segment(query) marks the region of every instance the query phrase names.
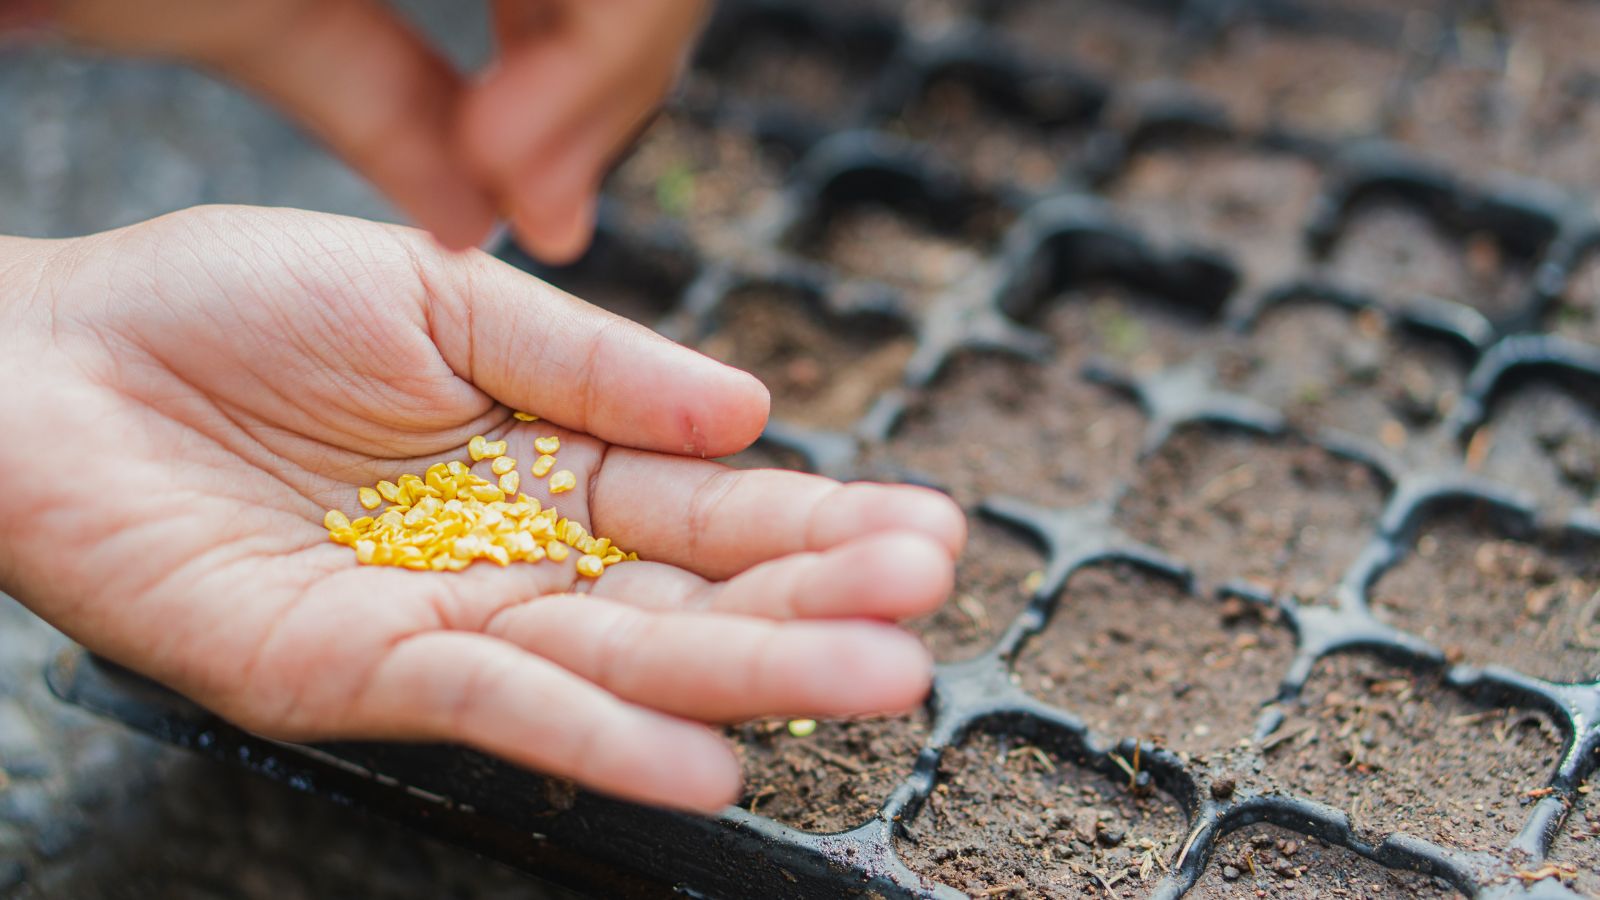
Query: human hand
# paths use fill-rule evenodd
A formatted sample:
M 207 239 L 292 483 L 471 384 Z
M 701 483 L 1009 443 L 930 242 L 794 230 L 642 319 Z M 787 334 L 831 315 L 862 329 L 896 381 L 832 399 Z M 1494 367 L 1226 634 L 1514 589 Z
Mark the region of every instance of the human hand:
M 449 255 L 412 230 L 298 211 L 209 207 L 74 241 L 0 241 L 0 556 L 0 586 L 87 647 L 172 686 L 248 729 L 278 739 L 452 740 L 628 798 L 709 811 L 735 799 L 739 772 L 730 747 L 704 724 L 763 715 L 832 716 L 905 710 L 926 696 L 931 664 L 919 642 L 886 622 L 927 612 L 948 595 L 965 522 L 948 499 L 920 488 L 849 484 L 794 472 L 733 470 L 701 458 L 736 452 L 761 431 L 767 394 L 756 380 L 571 298 L 481 253 Z M 572 562 L 474 566 L 454 574 L 357 565 L 350 548 L 331 544 L 321 522 L 326 507 L 357 515 L 356 487 L 462 456 L 472 434 L 508 439 L 513 455 L 531 462 L 533 437 L 554 432 L 562 437 L 561 466 L 578 474 L 578 488 L 553 499 L 530 477 L 523 490 L 642 556 L 579 584 Z M 544 417 L 532 426 L 512 420 L 512 407 Z
M 673 83 L 706 10 L 705 0 L 494 0 L 492 20 L 501 58 L 470 84 L 394 11 L 373 0 L 34 0 L 46 6 L 45 20 L 70 38 L 118 52 L 174 58 L 203 66 L 262 94 L 323 139 L 445 245 L 458 250 L 476 245 L 487 235 L 498 211 L 508 217 L 526 248 L 550 262 L 567 261 L 581 253 L 591 236 L 598 186 L 609 165 L 655 110 Z

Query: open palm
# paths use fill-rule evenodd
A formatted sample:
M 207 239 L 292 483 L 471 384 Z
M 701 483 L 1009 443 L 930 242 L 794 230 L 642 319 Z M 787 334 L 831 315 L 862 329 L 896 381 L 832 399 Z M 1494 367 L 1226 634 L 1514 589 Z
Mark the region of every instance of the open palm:
M 740 450 L 762 429 L 766 395 L 757 381 L 558 292 L 479 253 L 451 257 L 411 230 L 295 211 L 207 208 L 72 242 L 0 242 L 0 467 L 0 585 L 88 647 L 172 685 L 249 729 L 281 739 L 374 738 L 456 740 L 627 798 L 711 810 L 735 797 L 739 772 L 728 746 L 705 724 L 767 714 L 846 715 L 908 708 L 925 694 L 930 663 L 919 643 L 886 622 L 925 612 L 945 598 L 964 533 L 960 512 L 940 496 L 916 488 L 841 484 L 792 472 L 732 470 L 704 459 Z M 457 574 L 358 566 L 350 549 L 329 543 L 320 522 L 326 507 L 358 514 L 355 487 L 459 458 L 472 434 L 508 439 L 511 455 L 531 462 L 535 436 L 561 436 L 560 465 L 577 474 L 578 488 L 553 498 L 524 471 L 523 490 L 644 558 L 610 567 L 599 580 L 577 579 L 572 561 L 503 567 L 481 562 Z M 512 419 L 512 408 L 542 416 L 534 425 Z

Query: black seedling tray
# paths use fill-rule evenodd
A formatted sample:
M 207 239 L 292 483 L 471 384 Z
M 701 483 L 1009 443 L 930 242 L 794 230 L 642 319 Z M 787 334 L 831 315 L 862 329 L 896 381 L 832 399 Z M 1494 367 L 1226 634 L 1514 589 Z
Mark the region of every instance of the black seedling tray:
M 706 820 L 606 800 L 461 749 L 360 744 L 297 747 L 255 739 L 181 700 L 82 654 L 62 658 L 51 674 L 61 696 L 158 736 L 340 802 L 366 807 L 557 882 L 611 896 L 943 897 L 961 894 L 909 869 L 896 849 L 936 789 L 941 755 L 978 732 L 1050 749 L 1078 768 L 1129 781 L 1128 789 L 1172 797 L 1188 822 L 1147 895 L 1176 898 L 1197 883 L 1228 834 L 1264 822 L 1345 848 L 1384 867 L 1425 873 L 1472 897 L 1579 896 L 1540 868 L 1600 759 L 1600 681 L 1547 681 L 1470 652 L 1462 656 L 1375 613 L 1371 596 L 1379 578 L 1411 558 L 1433 520 L 1468 517 L 1489 534 L 1600 555 L 1600 494 L 1592 480 L 1521 478 L 1542 464 L 1532 457 L 1484 467 L 1490 434 L 1533 384 L 1567 392 L 1600 417 L 1600 347 L 1554 332 L 1551 316 L 1600 241 L 1594 203 L 1574 190 L 1516 175 L 1464 175 L 1390 139 L 1421 83 L 1463 58 L 1459 37 L 1493 7 L 1473 2 L 1427 7 L 1422 38 L 1415 17 L 1377 5 L 1204 0 L 1131 3 L 1177 74 L 1239 33 L 1346 44 L 1395 59 L 1396 71 L 1364 128 L 1303 127 L 1175 79 L 1154 79 L 1135 53 L 1090 65 L 1066 53 L 1023 53 L 1005 24 L 1027 1 L 811 3 L 726 2 L 709 28 L 687 87 L 665 113 L 687 129 L 734 136 L 774 160 L 782 181 L 733 220 L 689 222 L 681 203 L 606 201 L 594 249 L 573 267 L 542 268 L 509 244 L 500 255 L 553 281 L 692 343 L 720 329 L 733 299 L 753 289 L 781 290 L 837 332 L 911 335 L 915 342 L 899 378 L 850 420 L 822 427 L 774 418 L 761 443 L 831 477 L 900 479 L 942 486 L 940 477 L 898 464 L 883 450 L 957 359 L 1003 357 L 1043 366 L 1061 351 L 1040 323 L 1057 298 L 1108 289 L 1137 295 L 1185 321 L 1193 346 L 1169 359 L 1086 348 L 1081 378 L 1143 413 L 1142 460 L 1197 428 L 1303 445 L 1370 471 L 1385 496 L 1360 553 L 1322 597 L 1255 580 L 1203 581 L 1193 561 L 1129 537 L 1119 515 L 1132 484 L 1104 484 L 1092 502 L 1052 508 L 1025 482 L 979 499 L 972 511 L 1028 535 L 1046 555 L 1025 606 L 986 653 L 938 666 L 926 742 L 907 776 L 863 825 L 839 834 L 809 834 L 739 809 Z M 1517 837 L 1496 851 L 1466 852 L 1404 833 L 1370 834 L 1329 801 L 1232 781 L 1257 762 L 1325 659 L 1362 654 L 1441 676 L 1443 689 L 1483 709 L 1535 709 L 1563 734 Z M 1083 713 L 1044 703 L 1019 684 L 1014 663 L 1029 640 L 1046 629 L 1078 572 L 1113 560 L 1177 581 L 1197 597 L 1263 609 L 1292 632 L 1293 654 L 1274 696 L 1261 696 L 1253 747 L 1205 761 L 1149 741 L 1098 734 Z M 1228 378 L 1222 362 L 1285 307 L 1339 309 L 1456 362 L 1464 376 L 1447 409 L 1413 422 L 1409 441 L 1387 441 L 1381 430 L 1318 425 Z M 1314 174 L 1316 188 L 1287 238 L 1287 266 L 1263 273 L 1237 236 L 1146 219 L 1122 190 L 1136 161 L 1164 151 L 1285 160 Z M 1396 210 L 1444 243 L 1526 277 L 1478 298 L 1355 273 L 1343 261 L 1372 209 Z M 910 111 L 942 84 L 960 84 L 987 114 L 1046 140 L 1058 164 L 1048 180 L 1004 178 L 913 128 Z M 828 230 L 862 209 L 893 217 L 970 255 L 951 270 L 868 272 L 873 259 L 841 258 Z M 749 69 L 751 46 L 810 59 L 821 75 L 776 82 Z M 1107 4 L 1074 3 L 1086 34 Z

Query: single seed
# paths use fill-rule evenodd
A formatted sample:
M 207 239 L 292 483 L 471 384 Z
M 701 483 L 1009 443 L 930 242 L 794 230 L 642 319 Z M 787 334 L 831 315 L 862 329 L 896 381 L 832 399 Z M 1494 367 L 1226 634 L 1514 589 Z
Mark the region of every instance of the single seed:
M 392 503 L 400 503 L 400 488 L 394 483 L 386 480 L 382 480 L 377 483 L 376 488 L 377 492 L 383 500 Z
M 373 488 L 369 487 L 362 487 L 358 489 L 358 500 L 360 504 L 364 509 L 371 510 L 375 509 L 382 504 L 383 499 L 379 492 Z
M 579 557 L 576 566 L 578 574 L 585 577 L 596 578 L 604 572 L 604 563 L 600 557 L 588 553 Z
M 508 449 L 508 442 L 504 440 L 486 442 L 484 446 L 484 458 L 497 458 L 504 455 Z
M 561 442 L 558 436 L 553 435 L 537 438 L 534 442 L 534 446 L 537 452 L 541 454 L 552 455 L 559 451 Z
M 568 558 L 570 551 L 567 545 L 559 542 L 552 542 L 544 546 L 549 560 L 556 562 L 562 562 Z
M 549 473 L 556 462 L 556 457 L 547 454 L 539 456 L 536 460 L 530 467 L 530 471 L 533 476 L 537 478 L 542 478 Z
M 788 722 L 787 729 L 792 736 L 799 738 L 804 738 L 813 734 L 817 728 L 817 722 L 812 719 L 796 719 Z
M 569 470 L 562 469 L 556 472 L 549 478 L 549 489 L 552 494 L 558 494 L 573 490 L 576 485 L 576 476 Z
M 487 439 L 481 435 L 475 435 L 469 440 L 468 447 L 469 454 L 474 461 L 479 461 L 484 458 Z
M 517 465 L 517 459 L 507 456 L 501 456 L 494 459 L 491 465 L 491 471 L 497 476 L 502 476 L 514 470 Z
M 520 483 L 520 475 L 515 471 L 509 471 L 500 475 L 498 482 L 499 487 L 502 492 L 507 495 L 513 495 L 517 493 Z
M 513 416 L 516 420 L 524 422 L 533 422 L 538 420 L 538 416 L 526 412 L 518 411 L 513 411 Z
M 348 530 L 350 527 L 350 521 L 346 515 L 340 511 L 335 509 L 331 509 L 326 512 L 323 522 L 324 526 L 331 532 L 336 531 Z

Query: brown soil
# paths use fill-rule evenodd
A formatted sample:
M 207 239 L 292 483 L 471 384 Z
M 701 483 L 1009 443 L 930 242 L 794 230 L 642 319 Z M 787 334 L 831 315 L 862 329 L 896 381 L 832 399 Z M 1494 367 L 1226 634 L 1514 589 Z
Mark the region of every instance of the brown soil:
M 997 24 L 1004 35 L 1024 52 L 1044 60 L 1056 60 L 1088 69 L 1098 75 L 1136 81 L 1170 74 L 1177 46 L 1175 22 L 1169 17 L 1140 3 L 1115 0 L 1023 0 L 1003 5 Z
M 1554 681 L 1600 680 L 1600 549 L 1592 545 L 1544 546 L 1499 539 L 1491 529 L 1474 527 L 1473 516 L 1450 513 L 1429 524 L 1419 538 L 1415 552 L 1379 579 L 1371 600 L 1377 615 L 1440 646 L 1451 658 L 1474 664 L 1496 663 Z
M 1241 578 L 1265 589 L 1309 599 L 1324 598 L 1369 540 L 1384 497 L 1377 479 L 1369 469 L 1290 438 L 1270 439 L 1204 428 L 1190 428 L 1180 432 L 1145 462 L 1144 477 L 1123 503 L 1118 517 L 1129 535 L 1152 544 L 1195 567 L 1203 580 L 1217 582 Z
M 1499 851 L 1516 836 L 1526 817 L 1526 794 L 1542 786 L 1560 754 L 1563 742 L 1557 729 L 1542 712 L 1476 707 L 1435 680 L 1358 654 L 1343 654 L 1320 661 L 1299 703 L 1289 707 L 1285 722 L 1265 746 L 1265 774 L 1283 790 L 1346 810 L 1362 838 L 1374 840 L 1399 831 L 1454 849 Z
M 703 101 L 714 97 L 724 102 L 732 101 L 759 109 L 782 108 L 817 122 L 838 124 L 853 100 L 864 91 L 876 60 L 844 59 L 831 48 L 799 36 L 768 30 L 756 30 L 740 37 L 739 45 L 728 58 L 719 62 L 716 73 L 693 71 L 684 89 L 690 97 Z
M 932 614 L 909 624 L 913 631 L 923 638 L 938 661 L 946 662 L 968 659 L 989 648 L 1021 612 L 1042 576 L 1043 555 L 1031 540 L 1009 528 L 981 518 L 970 518 L 968 544 L 958 564 L 956 583 L 952 598 Z
M 1568 883 L 1582 895 L 1593 897 L 1600 896 L 1600 817 L 1595 814 L 1595 789 L 1590 786 L 1570 813 L 1566 822 L 1553 843 L 1548 857 L 1551 862 L 1571 868 L 1576 874 Z
M 1576 185 L 1591 184 L 1594 171 L 1593 145 L 1600 136 L 1600 109 L 1594 101 L 1600 90 L 1600 66 L 1595 65 L 1591 49 L 1600 38 L 1600 14 L 1582 5 L 1534 0 L 1499 5 L 1500 23 L 1476 16 L 1460 26 L 1461 46 L 1459 58 L 1448 58 L 1418 81 L 1396 136 L 1467 173 L 1480 174 L 1498 168 Z
M 1217 47 L 1202 54 L 1187 68 L 1186 79 L 1202 92 L 1217 99 L 1236 121 L 1248 129 L 1275 126 L 1318 135 L 1339 136 L 1376 134 L 1382 130 L 1385 113 L 1405 72 L 1406 58 L 1398 49 L 1400 35 L 1394 35 L 1396 47 L 1381 47 L 1331 35 L 1299 33 L 1257 23 L 1235 27 Z
M 1254 328 L 1252 339 L 1231 354 L 1224 368 L 1227 386 L 1283 411 L 1298 426 L 1308 433 L 1326 427 L 1375 440 L 1394 450 L 1402 449 L 1414 431 L 1436 425 L 1458 402 L 1465 375 L 1465 363 L 1446 346 L 1397 333 L 1375 312 L 1355 313 L 1330 304 L 1302 302 L 1279 306 L 1267 312 Z
M 1074 574 L 1047 628 L 1025 645 L 1016 666 L 1023 687 L 1040 698 L 1080 716 L 1097 731 L 1113 739 L 1135 738 L 1196 757 L 1215 751 L 1232 749 L 1252 738 L 1261 706 L 1274 699 L 1293 652 L 1293 635 L 1270 614 L 1235 599 L 1227 601 L 1189 594 L 1178 583 L 1125 564 L 1088 568 Z
M 1572 275 L 1565 293 L 1552 312 L 1548 327 L 1556 333 L 1600 346 L 1600 251 L 1590 254 Z
M 1032 318 L 1037 326 L 1057 340 L 1063 363 L 1077 368 L 1092 358 L 1105 358 L 1135 374 L 1148 375 L 1207 354 L 1232 343 L 1231 337 L 1208 329 L 1216 323 L 1203 312 L 1113 283 L 1070 290 L 1050 299 Z
M 1063 126 L 1049 127 L 997 109 L 966 84 L 953 80 L 934 81 L 892 126 L 899 132 L 932 145 L 947 162 L 962 167 L 976 183 L 987 185 L 1016 184 L 1035 189 L 1047 188 L 1059 181 L 1063 169 L 1082 158 L 1087 132 L 1083 127 Z
M 1321 185 L 1317 168 L 1303 158 L 1249 150 L 1225 144 L 1209 142 L 1197 145 L 1168 145 L 1136 156 L 1106 192 L 1120 213 L 1131 223 L 1164 243 L 1206 246 L 1222 250 L 1243 269 L 1247 289 L 1258 290 L 1286 280 L 1299 268 L 1305 255 L 1303 226 Z
M 1476 432 L 1468 451 L 1469 464 L 1486 476 L 1528 490 L 1548 509 L 1591 508 L 1600 513 L 1600 399 L 1582 397 L 1580 388 L 1563 388 L 1552 384 L 1530 383 L 1498 399 L 1491 422 Z
M 744 793 L 739 806 L 797 828 L 818 832 L 838 832 L 858 826 L 871 817 L 910 771 L 928 731 L 925 712 L 909 717 L 818 721 L 814 732 L 802 738 L 791 734 L 785 720 L 762 720 L 730 729 L 744 774 Z
M 1401 302 L 1411 296 L 1426 295 L 1461 303 L 1493 317 L 1519 310 L 1525 302 L 1532 272 L 1525 263 L 1509 256 L 1491 235 L 1480 233 L 1459 238 L 1446 233 L 1427 216 L 1396 202 L 1368 202 L 1352 213 L 1328 263 L 1328 272 L 1339 284 L 1365 292 L 1382 301 Z
M 718 329 L 698 343 L 698 348 L 712 357 L 755 374 L 771 391 L 773 418 L 813 428 L 848 430 L 883 392 L 898 384 L 915 345 L 911 337 L 880 318 L 871 320 L 834 317 L 807 306 L 803 299 L 779 288 L 759 288 L 729 296 L 720 310 Z
M 908 217 L 881 205 L 866 205 L 843 210 L 828 223 L 815 246 L 813 254 L 848 276 L 881 281 L 901 290 L 913 307 L 924 308 L 942 290 L 949 287 L 982 264 L 984 248 L 935 231 Z
M 788 163 L 780 151 L 764 148 L 752 138 L 725 130 L 706 127 L 667 113 L 654 122 L 606 183 L 607 193 L 620 202 L 630 219 L 641 224 L 664 220 L 680 223 L 702 245 L 715 251 L 732 251 L 741 223 L 777 195 Z
M 1184 836 L 1185 820 L 1177 804 L 1163 795 L 1134 796 L 1119 782 L 1077 767 L 1057 753 L 1025 743 L 1023 738 L 1003 738 L 980 732 L 942 754 L 937 788 L 895 844 L 909 867 L 975 896 L 1023 898 L 1142 897 L 1165 872 Z
M 1184 897 L 1188 900 L 1232 900 L 1236 898 L 1349 898 L 1353 900 L 1385 900 L 1396 897 L 1419 898 L 1452 898 L 1461 896 L 1447 884 L 1418 873 L 1390 869 L 1335 845 L 1268 824 L 1258 824 L 1231 833 L 1219 842 L 1202 877 Z
M 886 456 L 898 465 L 930 476 L 967 506 L 991 495 L 1012 495 L 1042 504 L 1070 506 L 1107 498 L 1112 484 L 1132 477 L 1144 422 L 1133 402 L 1081 379 L 1072 366 L 1058 363 L 1042 366 L 1008 358 L 967 354 L 953 360 L 939 379 L 905 415 L 886 447 Z

